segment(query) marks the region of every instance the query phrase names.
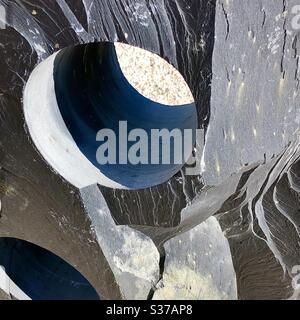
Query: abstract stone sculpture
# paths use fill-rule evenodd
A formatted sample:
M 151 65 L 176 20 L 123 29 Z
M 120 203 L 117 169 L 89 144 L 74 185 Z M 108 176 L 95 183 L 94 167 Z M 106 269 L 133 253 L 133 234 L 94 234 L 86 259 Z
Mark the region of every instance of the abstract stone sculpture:
M 296 0 L 189 0 L 75 0 L 32 1 L 0 0 L 0 6 L 5 14 L 0 19 L 3 25 L 0 35 L 0 263 L 4 268 L 2 289 L 15 298 L 51 299 L 53 295 L 44 288 L 43 282 L 55 286 L 54 279 L 46 275 L 57 265 L 59 275 L 68 275 L 61 299 L 69 299 L 68 290 L 73 284 L 74 298 L 91 299 L 278 299 L 297 298 L 298 292 L 293 279 L 295 266 L 300 265 L 299 246 L 300 211 L 299 122 L 299 35 L 294 26 Z M 80 95 L 77 86 L 85 84 L 84 75 L 80 74 L 82 57 L 75 59 L 79 80 L 70 85 L 74 66 L 67 63 L 87 47 L 92 57 L 99 50 L 113 50 L 112 42 L 126 43 L 158 54 L 179 70 L 192 91 L 196 105 L 175 107 L 166 114 L 161 110 L 162 127 L 197 128 L 204 132 L 203 140 L 197 142 L 196 156 L 202 163 L 196 176 L 186 176 L 182 167 L 134 168 L 123 167 L 113 175 L 109 169 L 101 178 L 85 147 L 80 148 L 71 114 L 76 99 L 84 99 L 86 92 Z M 42 274 L 36 266 L 42 263 L 46 270 L 39 283 L 34 276 Z M 52 133 L 64 132 L 65 139 L 56 140 Z M 30 261 L 24 268 L 15 268 L 23 259 Z M 147 128 L 158 126 L 148 117 Z M 74 117 L 81 118 L 81 109 Z M 91 57 L 87 63 L 97 63 Z M 89 85 L 101 85 L 98 80 Z M 47 63 L 54 68 L 45 70 Z M 54 111 L 48 118 L 47 110 Z

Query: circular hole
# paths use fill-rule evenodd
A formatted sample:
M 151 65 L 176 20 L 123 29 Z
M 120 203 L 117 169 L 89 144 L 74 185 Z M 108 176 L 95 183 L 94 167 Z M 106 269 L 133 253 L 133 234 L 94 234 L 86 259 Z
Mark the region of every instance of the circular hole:
M 174 68 L 158 56 L 144 50 L 124 45 L 109 43 L 94 43 L 66 48 L 48 59 L 35 69 L 29 80 L 25 89 L 24 99 L 25 117 L 32 137 L 40 151 L 50 164 L 68 180 L 81 187 L 88 185 L 92 182 L 113 188 L 134 189 L 143 189 L 166 182 L 179 171 L 192 153 L 196 137 L 197 115 L 195 104 L 191 102 L 192 96 L 184 80 Z M 154 130 L 165 131 L 165 136 L 153 142 Z M 130 139 L 130 131 L 139 129 L 143 131 L 144 135 Z M 99 135 L 99 131 L 107 133 L 106 129 L 114 133 L 114 137 Z M 135 156 L 142 161 L 131 161 L 132 150 L 136 151 Z M 75 156 L 74 141 L 80 153 Z M 188 144 L 186 135 L 192 136 Z M 146 66 L 139 66 L 144 60 Z M 185 84 L 179 91 L 180 83 Z M 107 157 L 109 162 L 101 161 Z M 140 147 L 136 150 L 138 142 Z M 179 102 L 185 102 L 179 106 Z M 153 67 L 158 61 L 158 65 Z
M 99 296 L 91 285 L 77 270 L 60 258 L 49 251 L 40 247 L 25 241 L 13 238 L 0 238 L 0 287 L 17 299 L 48 300 L 99 300 Z

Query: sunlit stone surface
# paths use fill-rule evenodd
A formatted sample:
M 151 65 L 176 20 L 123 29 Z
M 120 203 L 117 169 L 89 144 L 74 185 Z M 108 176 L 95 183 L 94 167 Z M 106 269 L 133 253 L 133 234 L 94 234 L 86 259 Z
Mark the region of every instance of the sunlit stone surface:
M 248 1 L 231 0 L 218 2 L 216 9 L 216 37 L 214 46 L 211 109 L 211 118 L 206 139 L 203 174 L 205 182 L 210 185 L 219 184 L 222 180 L 246 165 L 268 161 L 274 156 L 282 152 L 291 142 L 296 140 L 299 133 L 299 67 L 298 34 L 297 30 L 293 30 L 292 21 L 295 15 L 291 11 L 298 1 L 276 1 L 272 3 L 268 1 Z
M 217 221 L 214 217 L 211 217 L 204 222 L 191 230 L 168 241 L 164 246 L 166 255 L 165 266 L 162 280 L 158 283 L 157 288 L 154 294 L 154 299 L 181 300 L 189 299 L 192 300 L 232 300 L 237 298 L 237 292 L 235 274 L 233 267 L 230 250 L 227 239 L 225 238 Z
M 0 238 L 11 237 L 28 241 L 57 255 L 83 275 L 97 292 L 101 299 L 282 299 L 299 299 L 295 269 L 300 264 L 299 247 L 300 222 L 299 215 L 300 170 L 299 109 L 299 32 L 292 6 L 299 4 L 294 0 L 263 1 L 229 0 L 183 0 L 169 1 L 149 0 L 17 1 L 0 0 L 0 4 L 5 10 L 5 19 L 1 17 L 0 43 Z M 106 41 L 126 43 L 158 54 L 178 69 L 189 87 L 197 108 L 198 126 L 206 134 L 197 145 L 196 155 L 201 161 L 201 170 L 194 176 L 186 176 L 184 168 L 165 183 L 141 190 L 127 190 L 106 186 L 90 178 L 81 161 L 66 166 L 69 177 L 79 169 L 82 178 L 66 179 L 66 173 L 42 157 L 41 146 L 31 134 L 32 121 L 25 121 L 24 89 L 35 67 L 61 49 L 81 44 Z M 68 153 L 66 142 L 75 143 L 66 129 L 65 140 L 58 141 Z M 36 119 L 41 117 L 37 108 Z M 39 101 L 38 91 L 34 100 Z M 59 123 L 48 123 L 55 127 Z

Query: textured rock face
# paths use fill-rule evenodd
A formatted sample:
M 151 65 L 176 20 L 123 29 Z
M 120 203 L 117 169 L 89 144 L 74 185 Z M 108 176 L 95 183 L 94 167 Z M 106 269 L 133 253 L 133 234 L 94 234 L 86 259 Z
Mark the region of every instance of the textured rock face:
M 212 185 L 220 184 L 231 175 L 247 165 L 258 166 L 251 173 L 238 197 L 244 197 L 236 207 L 230 209 L 230 213 L 222 213 L 222 221 L 227 220 L 226 225 L 238 274 L 238 284 L 241 296 L 246 298 L 287 297 L 293 289 L 289 284 L 285 290 L 284 278 L 274 259 L 259 258 L 263 251 L 269 258 L 273 254 L 282 267 L 290 276 L 294 266 L 299 264 L 298 235 L 299 221 L 296 213 L 298 206 L 298 183 L 293 183 L 299 175 L 297 162 L 299 157 L 299 59 L 298 43 L 299 31 L 294 28 L 296 1 L 277 1 L 273 3 L 269 1 L 218 1 L 216 8 L 216 36 L 213 57 L 213 71 L 210 121 L 207 133 L 203 159 L 203 176 L 205 184 Z M 255 244 L 258 257 L 251 261 L 249 249 Z M 240 219 L 236 226 L 229 226 L 235 219 Z M 267 253 L 266 243 L 272 253 Z M 263 274 L 262 269 L 268 272 Z
M 280 154 L 289 143 L 297 139 L 299 123 L 299 97 L 298 93 L 299 85 L 299 54 L 297 45 L 298 33 L 292 26 L 292 9 L 298 1 L 277 1 L 273 3 L 266 1 L 232 1 L 218 1 L 216 12 L 216 34 L 213 58 L 213 70 L 211 108 L 211 115 L 204 154 L 204 180 L 209 185 L 216 185 L 229 176 L 247 164 L 257 163 L 270 160 L 274 155 Z
M 232 300 L 237 298 L 237 292 L 235 276 L 235 272 L 233 268 L 230 250 L 227 239 L 224 236 L 218 222 L 214 217 L 211 217 L 203 223 L 189 231 L 170 240 L 164 245 L 165 255 L 166 256 L 162 280 L 158 283 L 157 289 L 154 294 L 154 299 L 180 300 L 184 299 L 199 300 Z
M 35 0 L 31 2 L 0 0 L 0 4 L 5 10 L 4 28 L 0 30 L 0 237 L 26 240 L 50 251 L 78 270 L 96 290 L 101 299 L 237 299 L 277 299 L 296 298 L 294 276 L 295 266 L 300 265 L 299 248 L 299 192 L 300 188 L 299 147 L 299 75 L 298 31 L 294 27 L 296 1 L 221 0 L 201 1 L 110 0 L 52 1 Z M 123 42 L 157 53 L 178 69 L 191 89 L 197 109 L 198 127 L 205 130 L 205 139 L 198 141 L 196 156 L 201 160 L 201 172 L 193 176 L 186 176 L 183 170 L 161 185 L 139 190 L 114 189 L 100 184 L 79 162 L 64 167 L 68 175 L 45 157 L 31 130 L 32 123 L 25 120 L 24 90 L 35 67 L 60 49 L 97 41 Z M 81 178 L 70 179 L 75 166 L 81 173 Z M 65 141 L 73 142 L 72 137 L 66 130 L 66 140 L 60 140 L 63 149 Z M 42 117 L 37 110 L 36 120 Z M 57 118 L 65 125 L 59 113 Z M 46 85 L 44 92 L 51 92 Z M 51 72 L 47 75 L 53 81 Z M 40 97 L 37 91 L 35 101 Z

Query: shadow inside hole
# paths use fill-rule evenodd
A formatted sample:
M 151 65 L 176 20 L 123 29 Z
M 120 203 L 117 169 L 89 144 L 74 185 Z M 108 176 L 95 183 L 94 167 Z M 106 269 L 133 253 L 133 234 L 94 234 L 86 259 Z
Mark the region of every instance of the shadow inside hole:
M 77 270 L 60 258 L 49 251 L 38 246 L 25 241 L 13 238 L 0 238 L 0 266 L 4 269 L 7 276 L 18 288 L 23 293 L 33 300 L 98 300 L 100 299 L 94 288 L 91 285 Z
M 195 103 L 175 107 L 157 103 L 145 97 L 132 87 L 123 74 L 121 70 L 113 43 L 94 43 L 66 48 L 56 56 L 54 68 L 54 77 L 56 97 L 61 114 L 70 133 L 80 150 L 91 163 L 98 168 L 108 178 L 129 189 L 142 189 L 161 184 L 167 181 L 177 173 L 183 166 L 185 161 L 190 156 L 196 139 L 197 119 Z M 127 121 L 127 133 L 134 129 L 142 129 L 146 131 L 148 137 L 151 137 L 151 129 L 169 129 L 167 130 L 179 129 L 182 136 L 185 129 L 193 129 L 193 135 L 190 150 L 185 150 L 183 140 L 181 153 L 182 163 L 175 163 L 174 158 L 175 151 L 174 139 L 170 140 L 170 150 L 171 160 L 170 164 L 162 164 L 162 141 L 159 142 L 159 164 L 151 164 L 151 142 L 148 138 L 148 163 L 135 165 L 129 163 L 125 164 L 119 164 L 119 121 Z M 96 157 L 97 150 L 102 143 L 96 141 L 97 132 L 102 129 L 112 129 L 116 134 L 117 141 L 116 154 L 117 164 L 99 164 Z M 125 153 L 128 154 L 128 150 L 136 142 L 129 142 Z

